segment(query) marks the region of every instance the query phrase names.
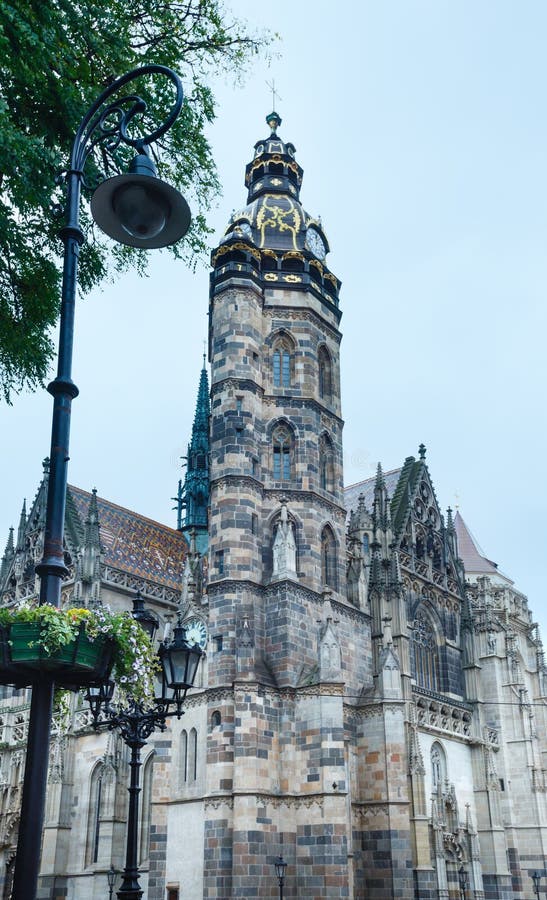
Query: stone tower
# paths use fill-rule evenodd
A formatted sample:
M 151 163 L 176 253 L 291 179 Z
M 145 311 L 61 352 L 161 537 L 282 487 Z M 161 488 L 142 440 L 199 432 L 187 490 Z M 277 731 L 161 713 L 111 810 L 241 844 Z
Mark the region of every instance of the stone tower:
M 350 634 L 351 620 L 337 610 L 345 603 L 345 518 L 342 476 L 342 429 L 339 370 L 339 281 L 326 266 L 328 243 L 320 221 L 304 211 L 299 199 L 302 174 L 293 145 L 279 138 L 280 117 L 274 112 L 267 119 L 271 134 L 255 145 L 253 159 L 246 168 L 247 206 L 235 213 L 213 258 L 210 295 L 211 451 L 209 626 L 214 650 L 208 659 L 209 722 L 215 723 L 208 737 L 204 898 L 273 896 L 277 890 L 271 862 L 281 853 L 295 874 L 285 884 L 286 897 L 349 896 L 340 642 L 343 628 Z

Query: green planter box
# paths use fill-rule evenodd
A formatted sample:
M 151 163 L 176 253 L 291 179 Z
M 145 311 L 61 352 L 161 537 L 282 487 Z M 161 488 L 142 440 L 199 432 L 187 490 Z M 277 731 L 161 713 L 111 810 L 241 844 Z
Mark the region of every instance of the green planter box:
M 3 660 L 0 669 L 0 683 L 31 684 L 46 674 L 61 686 L 77 687 L 104 680 L 109 676 L 112 666 L 114 648 L 112 642 L 101 635 L 90 641 L 83 626 L 74 640 L 54 653 L 48 654 L 39 646 L 41 627 L 38 623 L 16 623 L 3 630 L 2 640 L 3 648 Z

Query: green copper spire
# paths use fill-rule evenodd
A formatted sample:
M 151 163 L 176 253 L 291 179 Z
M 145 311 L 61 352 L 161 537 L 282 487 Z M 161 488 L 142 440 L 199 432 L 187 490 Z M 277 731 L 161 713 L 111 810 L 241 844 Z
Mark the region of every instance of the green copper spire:
M 184 485 L 180 481 L 177 500 L 178 517 L 177 528 L 187 534 L 195 528 L 197 549 L 202 554 L 207 546 L 207 533 L 209 490 L 209 419 L 210 413 L 209 386 L 204 354 L 203 365 L 200 377 L 195 415 L 187 457 L 187 468 Z

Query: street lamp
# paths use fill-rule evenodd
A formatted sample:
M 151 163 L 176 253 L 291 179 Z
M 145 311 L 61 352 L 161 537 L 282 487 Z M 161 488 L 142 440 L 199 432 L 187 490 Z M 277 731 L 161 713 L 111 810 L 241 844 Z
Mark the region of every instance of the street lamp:
M 109 900 L 112 900 L 114 886 L 116 878 L 117 873 L 112 863 L 107 873 L 107 880 L 109 891 Z
M 139 882 L 138 857 L 138 823 L 141 757 L 140 751 L 154 730 L 165 730 L 167 718 L 174 713 L 179 719 L 183 713 L 182 706 L 188 689 L 192 687 L 203 652 L 197 644 L 191 644 L 186 641 L 184 628 L 179 622 L 175 628 L 172 639 L 161 642 L 158 654 L 161 665 L 161 688 L 151 707 L 144 707 L 142 703 L 131 698 L 127 706 L 121 707 L 113 702 L 115 684 L 111 681 L 89 687 L 86 697 L 90 705 L 95 727 L 105 723 L 110 730 L 117 728 L 131 752 L 130 767 L 129 805 L 127 827 L 126 858 L 122 884 L 117 893 L 118 900 L 140 900 L 142 893 Z M 133 616 L 142 624 L 145 620 L 154 625 L 149 635 L 153 641 L 158 619 L 145 607 L 139 593 L 133 602 Z
M 278 856 L 274 863 L 276 875 L 278 879 L 279 889 L 279 900 L 283 900 L 283 888 L 285 875 L 285 871 L 287 867 L 287 864 L 284 860 L 282 856 Z
M 458 874 L 460 894 L 461 900 L 465 900 L 466 892 L 469 885 L 469 881 L 467 873 L 462 865 L 458 870 Z
M 537 870 L 531 875 L 532 879 L 534 888 L 534 892 L 539 899 L 540 893 L 540 888 L 542 875 Z
M 40 578 L 39 603 L 60 606 L 62 580 L 68 573 L 64 558 L 64 529 L 71 404 L 79 392 L 71 377 L 76 285 L 79 249 L 85 239 L 79 220 L 81 190 L 86 162 L 96 148 L 113 157 L 121 143 L 131 147 L 137 153 L 128 173 L 107 179 L 99 186 L 92 201 L 92 213 L 101 228 L 119 242 L 143 249 L 165 246 L 179 240 L 189 228 L 190 213 L 184 198 L 157 177 L 148 147 L 168 131 L 179 114 L 183 99 L 182 85 L 177 74 L 165 66 L 150 64 L 133 70 L 115 81 L 103 92 L 84 115 L 73 144 L 66 179 L 66 222 L 60 233 L 64 248 L 57 375 L 47 388 L 54 397 L 43 557 L 36 570 Z M 33 681 L 22 801 L 12 900 L 34 900 L 36 893 L 44 812 L 55 672 Z M 175 100 L 164 122 L 154 131 L 141 137 L 131 137 L 129 129 L 146 110 L 146 103 L 133 93 L 110 100 L 132 80 L 149 75 L 166 76 L 175 88 Z

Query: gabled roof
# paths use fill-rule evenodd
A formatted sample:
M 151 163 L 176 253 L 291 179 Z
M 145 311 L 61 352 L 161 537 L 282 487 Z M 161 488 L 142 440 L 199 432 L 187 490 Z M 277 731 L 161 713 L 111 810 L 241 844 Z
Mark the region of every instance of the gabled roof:
M 358 507 L 359 497 L 363 493 L 366 508 L 371 512 L 373 504 L 376 475 L 357 483 L 344 488 L 344 495 L 346 507 L 348 513 Z M 402 470 L 398 468 L 383 473 L 383 476 L 388 496 L 391 500 L 394 494 L 400 474 Z
M 176 530 L 96 496 L 104 563 L 122 571 L 142 577 L 175 589 L 181 588 L 182 573 L 187 553 L 187 544 L 183 535 Z M 67 520 L 74 509 L 80 522 L 72 527 L 82 533 L 92 495 L 88 492 L 70 485 L 67 492 Z
M 471 574 L 496 574 L 500 575 L 497 564 L 484 556 L 481 549 L 458 511 L 455 516 L 454 521 L 458 544 L 458 549 L 459 555 L 463 562 L 466 573 Z
M 398 535 L 406 521 L 406 514 L 409 508 L 409 501 L 412 496 L 420 475 L 424 468 L 424 464 L 422 460 L 417 460 L 412 456 L 406 458 L 405 462 L 400 472 L 400 476 L 394 493 L 391 499 L 391 516 L 394 534 Z

